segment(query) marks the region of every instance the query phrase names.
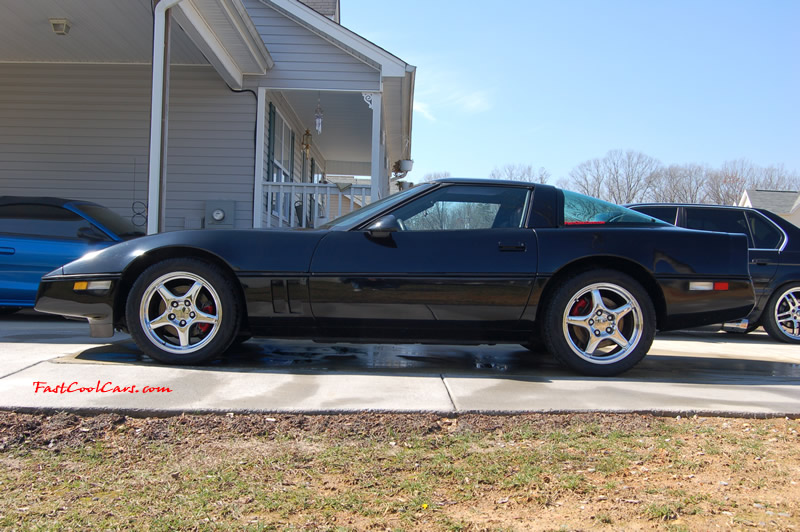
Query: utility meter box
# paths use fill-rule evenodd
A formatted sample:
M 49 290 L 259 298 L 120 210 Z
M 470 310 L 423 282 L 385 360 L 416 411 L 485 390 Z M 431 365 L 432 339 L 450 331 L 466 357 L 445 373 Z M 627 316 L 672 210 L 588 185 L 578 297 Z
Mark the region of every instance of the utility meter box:
M 206 202 L 205 206 L 204 227 L 207 229 L 233 229 L 235 221 L 235 201 L 217 200 Z

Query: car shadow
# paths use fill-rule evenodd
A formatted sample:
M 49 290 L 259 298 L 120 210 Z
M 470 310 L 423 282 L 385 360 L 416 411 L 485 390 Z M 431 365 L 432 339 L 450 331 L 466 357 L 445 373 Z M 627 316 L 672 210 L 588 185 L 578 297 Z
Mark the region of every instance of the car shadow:
M 562 366 L 546 352 L 532 352 L 519 346 L 389 345 L 363 344 L 329 344 L 298 340 L 255 339 L 230 349 L 222 358 L 204 365 L 182 367 L 203 371 L 256 373 L 339 374 L 396 376 L 445 376 L 449 378 L 508 379 L 531 382 L 597 379 L 580 375 Z M 619 376 L 603 378 L 604 382 L 653 382 L 722 385 L 800 385 L 800 355 L 797 362 L 777 360 L 766 357 L 747 357 L 736 354 L 701 355 L 698 348 L 691 354 L 672 353 L 682 341 L 689 340 L 694 344 L 723 345 L 749 344 L 764 352 L 775 343 L 765 337 L 746 335 L 732 339 L 721 333 L 676 333 L 658 336 L 664 341 L 633 369 Z M 129 337 L 112 343 L 87 349 L 77 354 L 59 358 L 53 362 L 139 365 L 168 368 L 144 355 Z

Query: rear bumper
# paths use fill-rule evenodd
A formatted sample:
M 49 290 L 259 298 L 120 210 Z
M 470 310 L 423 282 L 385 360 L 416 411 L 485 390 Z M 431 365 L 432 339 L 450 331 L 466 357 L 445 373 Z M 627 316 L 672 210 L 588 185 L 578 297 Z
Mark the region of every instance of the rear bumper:
M 119 284 L 119 276 L 55 276 L 43 278 L 39 286 L 34 309 L 41 312 L 76 318 L 85 318 L 89 322 L 91 336 L 101 338 L 114 336 L 114 303 Z M 75 283 L 82 281 L 112 281 L 109 289 L 91 290 L 75 290 Z
M 751 280 L 717 278 L 712 281 L 725 282 L 728 286 L 728 290 L 712 290 L 706 291 L 689 289 L 689 281 L 697 281 L 701 279 L 677 279 L 659 280 L 665 301 L 666 311 L 664 316 L 659 325 L 659 329 L 665 331 L 736 321 L 747 317 L 755 303 L 755 296 Z

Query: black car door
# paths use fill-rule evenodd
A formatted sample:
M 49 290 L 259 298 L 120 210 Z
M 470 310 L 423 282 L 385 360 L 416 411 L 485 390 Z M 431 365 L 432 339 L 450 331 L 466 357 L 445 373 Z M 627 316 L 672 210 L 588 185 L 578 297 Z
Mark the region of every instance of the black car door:
M 397 222 L 396 231 L 381 232 L 368 230 L 334 231 L 324 237 L 315 252 L 311 267 L 310 289 L 312 310 L 317 321 L 330 334 L 361 329 L 359 336 L 394 336 L 410 328 L 433 333 L 454 327 L 479 336 L 485 331 L 507 329 L 518 322 L 528 300 L 537 267 L 537 246 L 534 230 L 522 228 L 524 209 L 531 191 L 526 187 L 479 186 L 454 184 L 436 190 L 396 209 L 391 214 Z
M 749 245 L 750 274 L 753 280 L 756 297 L 756 307 L 763 307 L 770 293 L 770 283 L 776 273 L 780 258 L 778 247 L 782 236 L 776 227 L 771 233 L 766 225 L 775 226 L 762 217 L 751 212 L 746 214 L 744 210 L 733 208 L 685 207 L 685 224 L 686 228 L 721 232 L 742 233 L 748 237 Z M 750 228 L 757 228 L 757 233 L 752 233 Z

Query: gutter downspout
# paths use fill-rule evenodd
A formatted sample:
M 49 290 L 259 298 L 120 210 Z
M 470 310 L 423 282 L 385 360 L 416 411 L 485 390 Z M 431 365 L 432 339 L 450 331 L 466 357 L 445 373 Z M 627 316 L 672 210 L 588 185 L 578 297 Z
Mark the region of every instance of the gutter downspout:
M 169 69 L 169 10 L 183 0 L 155 0 L 153 38 L 153 59 L 152 63 L 151 106 L 149 160 L 148 181 L 148 204 L 147 233 L 152 234 L 164 231 L 165 205 L 164 199 L 166 188 L 166 162 L 168 111 Z

